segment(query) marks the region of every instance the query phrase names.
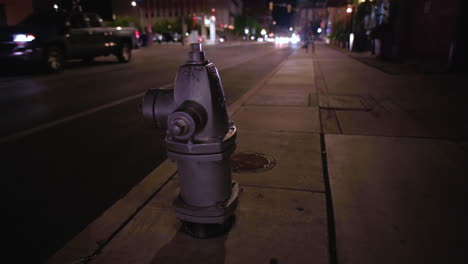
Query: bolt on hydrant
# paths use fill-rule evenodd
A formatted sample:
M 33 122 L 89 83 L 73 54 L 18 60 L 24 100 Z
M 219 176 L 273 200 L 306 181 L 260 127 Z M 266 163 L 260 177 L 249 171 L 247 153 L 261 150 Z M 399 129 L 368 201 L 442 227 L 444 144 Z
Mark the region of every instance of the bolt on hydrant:
M 201 44 L 194 43 L 190 45 L 190 50 L 187 62 L 179 68 L 176 78 L 174 89 L 151 89 L 147 91 L 142 103 L 142 112 L 146 122 L 151 124 L 157 128 L 166 130 L 166 141 L 169 158 L 177 163 L 179 177 L 180 191 L 173 203 L 177 217 L 185 223 L 184 228 L 191 235 L 197 237 L 208 237 L 211 233 L 222 232 L 227 229 L 237 205 L 239 185 L 233 181 L 231 175 L 230 158 L 236 147 L 236 126 L 228 120 L 225 97 L 218 71 L 214 64 L 206 60 Z

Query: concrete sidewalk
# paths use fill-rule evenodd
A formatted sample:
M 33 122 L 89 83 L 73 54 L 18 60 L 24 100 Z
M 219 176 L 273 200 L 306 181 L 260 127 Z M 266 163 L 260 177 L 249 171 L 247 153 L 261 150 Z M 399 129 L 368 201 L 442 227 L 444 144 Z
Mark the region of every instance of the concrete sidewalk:
M 235 226 L 228 235 L 216 239 L 196 240 L 179 231 L 180 223 L 174 216 L 171 204 L 178 185 L 174 164 L 166 162 L 126 196 L 92 224 L 49 260 L 49 263 L 71 263 L 90 255 L 94 263 L 309 263 L 312 258 L 317 263 L 329 263 L 326 198 L 321 157 L 320 128 L 312 58 L 298 51 L 278 67 L 269 77 L 230 107 L 230 114 L 239 129 L 237 152 L 248 152 L 263 153 L 276 159 L 276 166 L 271 170 L 259 173 L 237 174 L 232 175 L 241 184 L 240 205 L 237 210 Z M 105 247 L 99 252 L 97 242 Z M 118 225 L 119 220 L 126 224 Z
M 466 94 L 461 88 L 468 78 L 458 75 L 390 75 L 353 59 L 338 50 L 318 45 L 314 59 L 322 122 L 326 140 L 327 162 L 333 200 L 338 263 L 467 263 L 464 249 L 468 249 L 466 224 L 468 219 L 463 195 L 467 189 L 468 154 L 466 150 L 467 130 Z
M 174 216 L 171 204 L 178 184 L 175 165 L 167 161 L 52 257 L 48 263 L 72 263 L 82 259 L 97 263 L 352 263 L 360 264 L 389 263 L 455 263 L 464 257 L 463 249 L 467 248 L 466 208 L 462 196 L 466 189 L 467 160 L 466 139 L 457 130 L 443 131 L 433 129 L 432 122 L 417 118 L 422 112 L 434 110 L 426 105 L 431 97 L 414 95 L 423 89 L 428 80 L 422 78 L 420 83 L 413 77 L 388 75 L 359 62 L 336 50 L 317 43 L 315 54 L 305 54 L 303 50 L 298 50 L 257 87 L 249 91 L 237 102 L 230 106 L 230 115 L 239 129 L 237 152 L 263 153 L 274 158 L 277 164 L 273 169 L 258 173 L 235 173 L 234 177 L 241 185 L 240 203 L 236 213 L 236 223 L 230 233 L 222 237 L 205 240 L 196 240 L 179 231 L 180 223 Z

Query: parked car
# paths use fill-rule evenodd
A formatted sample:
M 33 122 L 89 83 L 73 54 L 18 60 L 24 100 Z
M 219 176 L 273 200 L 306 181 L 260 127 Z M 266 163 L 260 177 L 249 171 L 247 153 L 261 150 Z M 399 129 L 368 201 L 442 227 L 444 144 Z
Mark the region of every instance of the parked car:
M 126 63 L 130 61 L 132 48 L 137 45 L 138 34 L 136 29 L 131 27 L 103 27 L 102 19 L 95 13 L 74 13 L 68 14 L 61 11 L 51 11 L 42 13 L 34 13 L 15 26 L 5 27 L 0 27 L 0 62 L 23 62 L 38 63 L 51 72 L 57 72 L 62 70 L 67 59 L 81 59 L 88 62 L 99 56 L 115 55 L 120 63 Z
M 216 39 L 218 43 L 223 43 L 227 41 L 227 39 L 225 35 L 220 35 L 222 36 L 216 35 Z
M 153 36 L 153 42 L 156 43 L 162 43 L 163 39 L 163 35 L 158 33 L 154 33 Z
M 153 34 L 153 38 L 154 42 L 162 43 L 163 42 L 181 42 L 182 40 L 182 36 L 178 33 L 168 32 L 167 32 L 160 33 L 155 33 Z
M 176 32 L 172 33 L 172 34 L 174 42 L 181 42 L 182 40 L 182 35 Z

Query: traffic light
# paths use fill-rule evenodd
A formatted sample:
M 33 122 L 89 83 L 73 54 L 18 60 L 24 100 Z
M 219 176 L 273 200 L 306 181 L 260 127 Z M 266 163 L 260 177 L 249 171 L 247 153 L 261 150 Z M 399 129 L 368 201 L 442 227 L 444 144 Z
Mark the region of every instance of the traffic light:
M 274 5 L 273 1 L 270 1 L 269 4 L 269 10 L 272 11 L 274 6 Z
M 293 5 L 289 4 L 287 6 L 287 12 L 290 13 L 292 12 L 292 6 Z

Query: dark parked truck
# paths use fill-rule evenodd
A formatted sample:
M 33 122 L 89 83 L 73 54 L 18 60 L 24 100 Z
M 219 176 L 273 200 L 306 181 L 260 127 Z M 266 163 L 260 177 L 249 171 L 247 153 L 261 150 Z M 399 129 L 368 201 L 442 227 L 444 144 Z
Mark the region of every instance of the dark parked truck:
M 98 56 L 115 55 L 120 63 L 126 63 L 130 61 L 132 49 L 137 46 L 139 34 L 135 28 L 127 27 L 104 27 L 102 20 L 97 14 L 89 13 L 74 13 L 68 14 L 58 11 L 52 11 L 43 13 L 34 13 L 17 25 L 12 27 L 0 27 L 0 63 L 5 65 L 16 62 L 29 62 L 41 65 L 51 72 L 57 72 L 62 70 L 66 60 L 73 59 L 79 59 L 89 62 Z

